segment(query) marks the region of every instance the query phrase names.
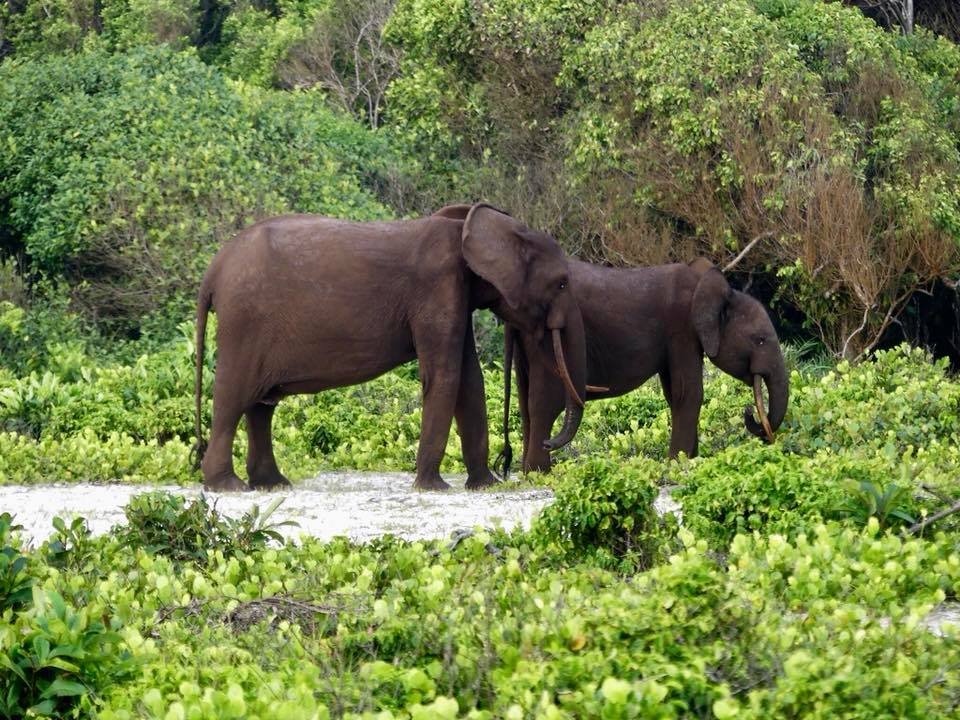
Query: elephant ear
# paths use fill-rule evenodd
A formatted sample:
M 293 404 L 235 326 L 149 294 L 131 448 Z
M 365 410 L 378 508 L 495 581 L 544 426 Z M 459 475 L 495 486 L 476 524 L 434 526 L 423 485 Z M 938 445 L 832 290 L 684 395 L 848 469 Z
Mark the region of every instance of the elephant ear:
M 462 254 L 471 270 L 494 286 L 512 309 L 516 309 L 520 303 L 526 271 L 526 262 L 522 234 L 526 227 L 507 214 L 489 205 L 481 203 L 473 206 L 467 215 L 462 232 Z
M 706 355 L 711 358 L 718 355 L 723 314 L 732 294 L 732 290 L 720 270 L 711 265 L 703 270 L 693 295 L 691 311 L 692 323 Z
M 433 217 L 442 217 L 464 221 L 468 215 L 473 206 L 469 204 L 455 204 L 445 206 L 433 213 Z

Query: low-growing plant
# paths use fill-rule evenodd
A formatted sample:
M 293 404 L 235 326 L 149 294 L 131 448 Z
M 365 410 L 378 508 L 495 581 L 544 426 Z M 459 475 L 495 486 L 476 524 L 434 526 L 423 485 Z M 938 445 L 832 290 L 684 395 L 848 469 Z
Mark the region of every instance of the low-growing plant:
M 561 465 L 556 469 L 559 479 L 553 481 L 556 497 L 554 502 L 545 508 L 535 522 L 533 533 L 543 544 L 555 546 L 571 556 L 582 557 L 589 554 L 602 566 L 630 572 L 650 567 L 658 559 L 668 554 L 672 546 L 672 532 L 677 528 L 672 515 L 659 519 L 654 508 L 663 467 L 660 463 L 643 459 L 635 459 L 624 463 L 595 457 L 578 465 Z
M 885 484 L 872 482 L 868 480 L 858 480 L 849 479 L 843 485 L 848 494 L 844 501 L 837 510 L 839 516 L 852 519 L 861 525 L 866 525 L 870 518 L 876 518 L 880 528 L 906 524 L 913 525 L 917 519 L 911 514 L 912 494 L 909 487 L 892 482 Z
M 88 715 L 94 704 L 94 696 L 109 686 L 130 676 L 135 669 L 135 665 L 118 632 L 119 624 L 113 623 L 109 627 L 92 613 L 92 608 L 72 608 L 57 591 L 33 587 L 31 608 L 21 612 L 12 625 L 4 618 L 0 623 L 0 674 L 0 717 L 9 718 L 38 717 L 77 717 L 83 712 Z
M 181 495 L 160 491 L 140 494 L 132 498 L 124 510 L 128 525 L 114 529 L 119 537 L 128 546 L 142 548 L 146 553 L 166 556 L 178 563 L 205 563 L 208 552 L 217 551 L 228 557 L 264 548 L 272 541 L 282 542 L 283 538 L 276 528 L 297 524 L 292 521 L 268 522 L 283 498 L 276 499 L 261 513 L 257 505 L 237 519 L 223 516 L 216 507 L 216 501 L 211 502 L 204 493 L 191 500 Z
M 756 531 L 781 533 L 791 536 L 822 520 L 840 504 L 842 495 L 841 482 L 846 475 L 874 477 L 875 467 L 856 458 L 823 454 L 810 458 L 785 452 L 782 447 L 752 443 L 730 447 L 713 457 L 699 459 L 687 468 L 676 468 L 673 475 L 681 485 L 676 494 L 683 506 L 683 521 L 697 536 L 705 539 L 717 550 L 725 550 L 737 534 Z
M 85 518 L 78 516 L 73 518 L 68 526 L 65 520 L 58 516 L 53 518 L 52 523 L 55 532 L 45 543 L 46 562 L 53 567 L 81 570 L 94 558 L 95 550 L 92 540 L 92 534 Z
M 28 602 L 33 584 L 33 579 L 27 572 L 27 557 L 23 555 L 11 536 L 15 532 L 23 529 L 21 525 L 13 524 L 13 518 L 9 513 L 5 512 L 0 515 L 0 616 L 5 610 L 20 608 Z

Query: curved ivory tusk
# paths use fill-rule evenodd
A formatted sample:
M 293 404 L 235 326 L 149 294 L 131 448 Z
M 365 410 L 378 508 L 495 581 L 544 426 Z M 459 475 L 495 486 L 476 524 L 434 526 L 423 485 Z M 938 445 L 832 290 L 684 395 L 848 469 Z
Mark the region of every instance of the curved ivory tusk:
M 596 392 L 600 393 L 603 392 L 607 392 L 611 389 L 608 387 L 599 386 L 591 385 L 586 385 L 586 392 Z
M 769 422 L 764 406 L 762 394 L 762 377 L 759 375 L 754 375 L 754 380 L 753 385 L 755 404 L 759 417 L 770 444 L 774 442 L 774 434 Z
M 569 374 L 565 361 L 560 329 L 553 329 L 552 331 L 554 352 L 561 378 L 571 398 L 575 400 L 580 407 L 584 407 L 584 403 L 574 386 Z

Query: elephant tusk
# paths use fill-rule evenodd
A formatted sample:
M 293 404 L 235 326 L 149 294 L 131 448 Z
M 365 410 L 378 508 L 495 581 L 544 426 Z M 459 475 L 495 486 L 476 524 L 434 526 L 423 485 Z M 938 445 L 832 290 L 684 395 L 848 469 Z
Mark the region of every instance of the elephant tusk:
M 607 392 L 611 389 L 609 387 L 597 386 L 588 384 L 586 387 L 587 392 Z
M 764 406 L 762 394 L 762 377 L 759 375 L 754 375 L 754 380 L 753 385 L 755 404 L 759 417 L 770 444 L 774 442 L 774 434 L 769 422 Z
M 554 352 L 561 378 L 571 398 L 573 398 L 580 407 L 584 407 L 584 403 L 574 386 L 569 374 L 565 361 L 560 329 L 553 329 L 552 331 Z

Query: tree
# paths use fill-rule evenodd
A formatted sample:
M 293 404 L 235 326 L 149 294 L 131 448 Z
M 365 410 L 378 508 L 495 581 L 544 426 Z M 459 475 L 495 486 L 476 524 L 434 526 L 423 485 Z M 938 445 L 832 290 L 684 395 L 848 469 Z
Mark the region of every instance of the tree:
M 889 30 L 898 26 L 905 35 L 912 35 L 914 24 L 914 0 L 852 0 L 852 4 L 858 7 L 867 15 Z

